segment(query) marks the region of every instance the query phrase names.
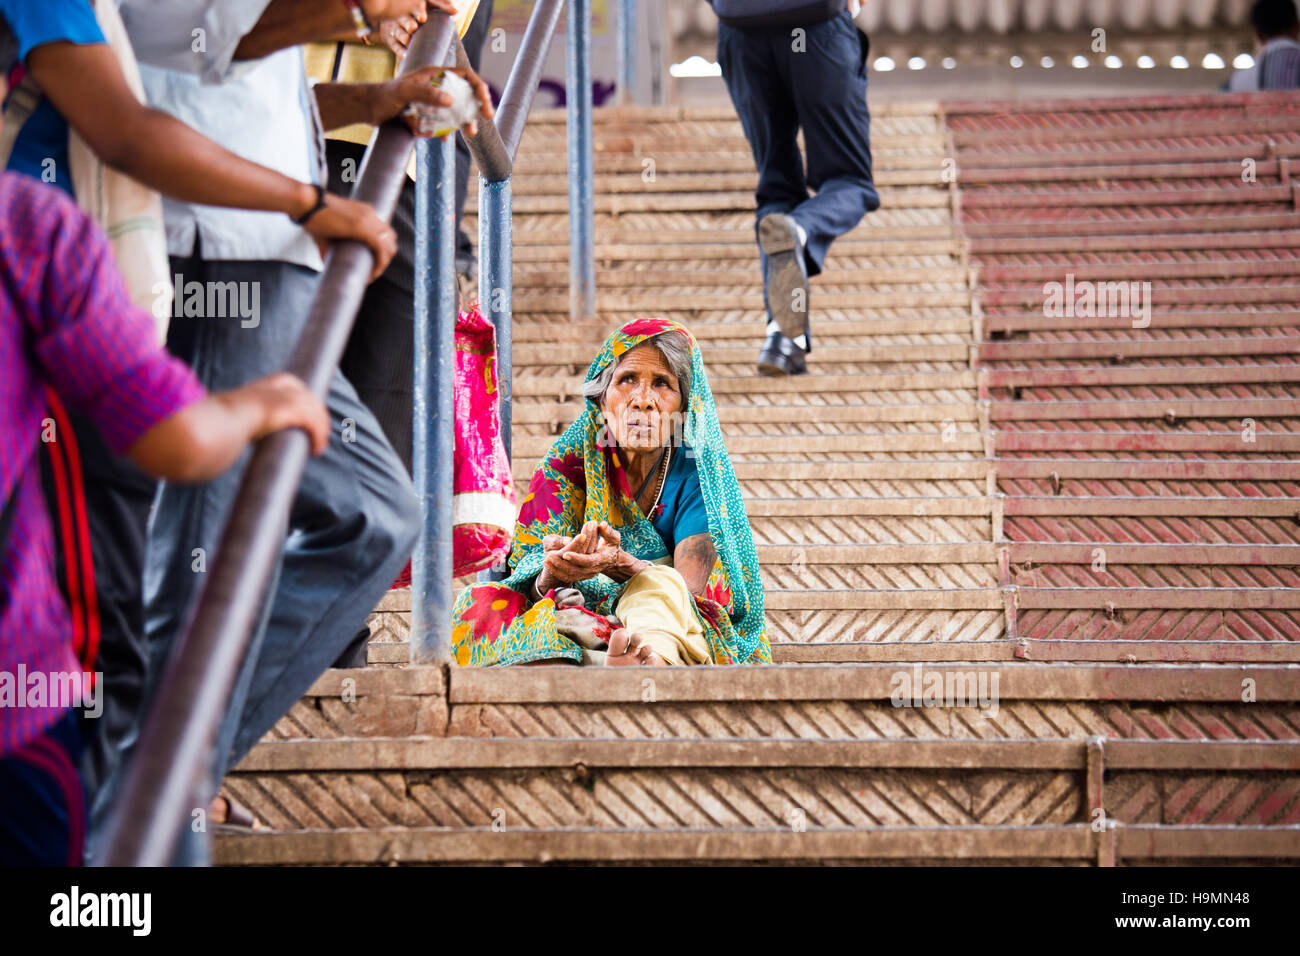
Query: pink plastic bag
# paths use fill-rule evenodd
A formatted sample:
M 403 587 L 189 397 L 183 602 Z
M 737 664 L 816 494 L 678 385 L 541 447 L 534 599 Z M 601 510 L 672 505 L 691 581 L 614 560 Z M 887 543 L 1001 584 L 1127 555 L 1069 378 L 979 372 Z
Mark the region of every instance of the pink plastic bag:
M 459 576 L 485 569 L 503 560 L 509 551 L 517 514 L 511 467 L 502 439 L 497 371 L 495 329 L 474 304 L 468 311 L 461 311 L 457 321 L 454 393 L 455 421 L 455 448 L 453 516 L 454 575 Z

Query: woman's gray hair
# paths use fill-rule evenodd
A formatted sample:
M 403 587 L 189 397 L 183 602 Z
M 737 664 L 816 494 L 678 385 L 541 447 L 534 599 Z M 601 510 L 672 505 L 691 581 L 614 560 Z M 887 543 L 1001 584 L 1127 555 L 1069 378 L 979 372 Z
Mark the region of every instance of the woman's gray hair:
M 671 330 L 656 334 L 639 345 L 652 344 L 660 353 L 668 367 L 677 380 L 678 388 L 682 396 L 682 414 L 688 409 L 691 383 L 692 355 L 691 348 L 686 338 L 678 332 Z M 612 381 L 618 367 L 623 362 L 621 357 L 619 361 L 609 363 L 595 378 L 583 384 L 580 390 L 583 396 L 599 404 Z

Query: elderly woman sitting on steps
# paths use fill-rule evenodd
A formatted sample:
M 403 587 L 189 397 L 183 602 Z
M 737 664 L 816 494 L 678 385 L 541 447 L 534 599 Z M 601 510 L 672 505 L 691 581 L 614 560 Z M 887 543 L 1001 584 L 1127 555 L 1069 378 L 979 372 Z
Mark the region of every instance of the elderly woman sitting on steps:
M 613 332 L 589 368 L 583 388 L 587 406 L 538 464 L 519 514 L 509 561 L 511 575 L 502 582 L 467 587 L 453 609 L 453 652 L 458 664 L 476 666 L 531 664 L 672 665 L 770 662 L 759 567 L 741 495 L 720 431 L 699 348 L 686 327 L 665 319 L 640 319 Z

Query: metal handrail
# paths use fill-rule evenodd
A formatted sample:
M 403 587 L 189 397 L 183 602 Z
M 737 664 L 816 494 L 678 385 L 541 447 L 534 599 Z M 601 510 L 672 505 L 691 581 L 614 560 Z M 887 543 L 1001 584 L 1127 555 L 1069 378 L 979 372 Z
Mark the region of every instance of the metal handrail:
M 104 862 L 108 865 L 164 865 L 170 861 L 180 831 L 211 764 L 214 740 L 269 581 L 284 544 L 284 533 L 310 448 L 305 431 L 291 430 L 268 436 L 256 444 L 191 622 L 169 655 L 156 701 L 150 708 L 108 833 Z M 288 367 L 324 399 L 343 353 L 373 267 L 373 252 L 359 241 L 343 241 L 333 244 L 304 329 Z M 395 121 L 378 128 L 366 152 L 352 198 L 371 204 L 382 218 L 391 220 L 405 176 L 405 169 L 415 137 L 403 122 Z M 414 35 L 400 72 L 405 74 L 427 66 L 444 65 L 456 29 L 446 14 L 434 14 Z

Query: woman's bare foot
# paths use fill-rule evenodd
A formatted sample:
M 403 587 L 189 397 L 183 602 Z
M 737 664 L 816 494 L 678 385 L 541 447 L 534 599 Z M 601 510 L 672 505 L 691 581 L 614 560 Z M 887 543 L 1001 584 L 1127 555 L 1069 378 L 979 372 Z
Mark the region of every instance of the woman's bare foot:
M 611 633 L 606 661 L 606 666 L 669 666 L 667 661 L 637 634 L 625 628 L 621 628 Z

